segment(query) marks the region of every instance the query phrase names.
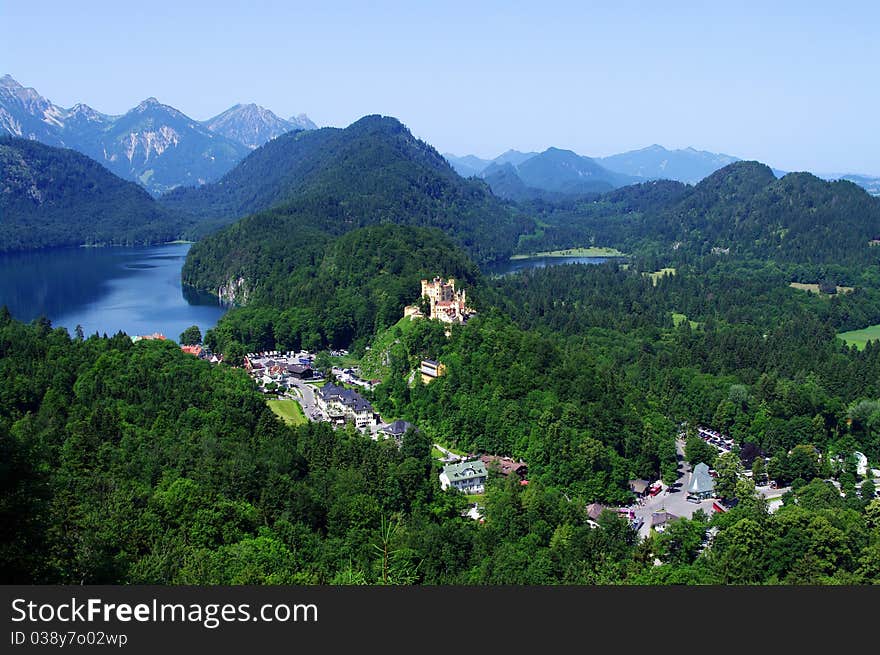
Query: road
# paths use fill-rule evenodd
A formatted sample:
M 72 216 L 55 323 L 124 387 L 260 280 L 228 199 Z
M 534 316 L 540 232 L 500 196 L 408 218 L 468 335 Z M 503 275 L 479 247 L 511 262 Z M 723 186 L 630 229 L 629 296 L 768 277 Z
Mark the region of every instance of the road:
M 665 511 L 682 518 L 691 518 L 697 509 L 701 509 L 711 517 L 714 498 L 705 500 L 699 503 L 692 503 L 687 500 L 687 489 L 691 481 L 692 469 L 684 458 L 684 439 L 676 439 L 676 447 L 680 476 L 671 488 L 664 485 L 662 491 L 654 497 L 648 496 L 630 507 L 637 517 L 641 518 L 644 522 L 639 531 L 640 537 L 646 537 L 650 533 L 652 513 L 656 512 Z M 757 492 L 766 498 L 777 498 L 784 494 L 789 488 L 774 489 L 767 486 L 757 487 Z
M 459 461 L 463 458 L 440 445 L 435 443 L 433 446 L 442 453 L 444 454 L 444 461 L 454 462 Z
M 306 417 L 311 421 L 318 421 L 322 420 L 321 413 L 316 404 L 315 395 L 315 388 L 301 380 L 293 379 L 292 382 L 294 386 L 295 395 L 301 406 Z
M 643 523 L 639 530 L 640 537 L 646 537 L 650 533 L 652 516 L 654 512 L 666 511 L 676 516 L 690 519 L 697 509 L 701 509 L 711 516 L 712 511 L 713 499 L 709 499 L 698 503 L 693 503 L 686 500 L 688 487 L 690 482 L 692 473 L 690 465 L 684 460 L 684 441 L 676 438 L 676 449 L 680 475 L 674 484 L 670 488 L 663 484 L 663 490 L 655 496 L 648 496 L 628 508 L 633 510 L 636 516 L 642 519 Z

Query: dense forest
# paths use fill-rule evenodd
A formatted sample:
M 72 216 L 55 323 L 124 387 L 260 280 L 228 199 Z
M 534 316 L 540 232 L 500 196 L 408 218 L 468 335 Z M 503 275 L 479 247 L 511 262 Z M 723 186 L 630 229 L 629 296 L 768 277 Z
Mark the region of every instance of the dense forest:
M 71 150 L 47 146 L 31 140 L 0 136 L 0 251 L 8 251 L 60 246 L 74 246 L 89 244 L 138 245 L 166 242 L 178 238 L 189 224 L 189 220 L 159 205 L 137 184 L 122 180 L 88 157 Z
M 542 228 L 534 235 L 521 239 L 519 251 L 530 252 L 590 244 L 616 247 L 630 253 L 659 254 L 666 258 L 683 257 L 695 258 L 711 254 L 803 264 L 877 264 L 880 252 L 868 244 L 880 235 L 880 201 L 850 181 L 827 182 L 807 173 L 790 173 L 778 180 L 768 166 L 754 162 L 736 162 L 719 170 L 692 187 L 669 181 L 649 182 L 564 202 L 533 201 L 528 206 Z
M 207 343 L 219 352 L 233 353 L 280 348 L 287 350 L 309 349 L 314 351 L 330 345 L 342 347 L 357 341 L 363 346 L 379 331 L 398 322 L 404 306 L 415 301 L 421 279 L 431 277 L 439 270 L 466 283 L 476 281 L 478 270 L 461 249 L 439 230 L 389 224 L 357 229 L 333 241 L 317 233 L 310 242 L 304 233 L 298 234 L 299 246 L 293 249 L 267 239 L 258 256 L 239 272 L 244 279 L 260 281 L 257 287 L 244 286 L 248 305 L 234 311 L 206 336 Z M 202 275 L 212 276 L 207 267 L 219 261 L 221 269 L 229 259 L 223 253 L 235 253 L 235 226 L 230 232 L 211 241 L 210 248 L 217 248 L 218 258 L 212 258 L 213 250 L 199 249 L 198 257 L 207 257 L 207 264 L 190 256 L 184 268 L 184 280 L 201 287 Z
M 775 514 L 740 488 L 741 501 L 727 514 L 676 521 L 663 533 L 640 542 L 624 520 L 607 511 L 591 525 L 582 502 L 599 487 L 589 484 L 565 485 L 549 467 L 525 488 L 514 477 L 490 481 L 482 524 L 462 516 L 465 500 L 455 492 L 440 492 L 425 435 L 410 431 L 399 449 L 393 442 L 373 442 L 356 432 L 314 423 L 292 429 L 274 417 L 243 372 L 193 359 L 168 342 L 144 341 L 134 344 L 126 337 L 75 339 L 44 321 L 24 326 L 0 312 L 0 485 L 0 570 L 4 582 L 200 584 L 545 584 L 864 583 L 880 581 L 880 500 L 841 495 L 823 479 L 801 480 Z M 548 462 L 561 462 L 579 454 L 610 473 L 630 464 L 589 437 L 578 446 L 568 439 L 590 429 L 569 424 L 572 409 L 561 407 L 562 422 L 551 413 L 538 419 L 532 441 L 544 441 Z M 497 334 L 497 342 L 468 346 L 467 357 L 498 350 L 510 343 L 512 327 L 503 319 L 487 316 L 486 325 L 465 326 L 476 333 Z M 810 457 L 786 464 L 807 476 Z M 565 473 L 589 483 L 573 460 Z M 602 395 L 604 383 L 597 379 L 585 393 Z M 710 548 L 704 547 L 707 530 L 715 534 Z

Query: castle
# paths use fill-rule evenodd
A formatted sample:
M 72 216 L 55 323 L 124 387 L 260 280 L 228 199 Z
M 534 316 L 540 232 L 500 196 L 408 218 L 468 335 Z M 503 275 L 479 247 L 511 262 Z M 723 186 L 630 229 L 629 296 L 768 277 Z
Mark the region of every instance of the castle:
M 455 290 L 455 280 L 451 278 L 447 280 L 436 276 L 433 280 L 421 280 L 421 297 L 427 299 L 429 308 L 429 318 L 438 320 L 447 323 L 464 323 L 475 312 L 467 306 L 465 289 Z M 411 305 L 404 308 L 404 316 L 412 319 L 425 317 L 425 315 L 419 305 Z

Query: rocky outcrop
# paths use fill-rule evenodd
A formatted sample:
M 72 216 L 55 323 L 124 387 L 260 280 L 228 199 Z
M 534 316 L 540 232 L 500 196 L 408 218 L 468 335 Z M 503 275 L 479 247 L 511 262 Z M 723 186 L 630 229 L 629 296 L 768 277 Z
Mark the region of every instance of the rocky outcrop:
M 224 303 L 243 305 L 247 303 L 249 292 L 244 276 L 230 278 L 227 283 L 218 287 L 217 294 L 220 301 Z

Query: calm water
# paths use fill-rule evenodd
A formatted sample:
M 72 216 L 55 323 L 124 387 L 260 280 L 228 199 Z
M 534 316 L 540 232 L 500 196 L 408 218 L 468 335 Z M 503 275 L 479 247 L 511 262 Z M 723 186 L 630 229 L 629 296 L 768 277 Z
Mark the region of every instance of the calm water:
M 619 260 L 622 258 L 616 257 L 532 257 L 534 258 L 512 260 L 488 267 L 485 272 L 490 275 L 506 275 L 524 270 L 566 264 L 601 264 L 610 260 Z
M 215 325 L 226 310 L 215 297 L 181 286 L 180 273 L 190 244 L 176 244 L 156 247 L 62 249 L 0 255 L 0 306 L 6 304 L 15 318 L 27 322 L 44 314 L 56 326 L 66 327 L 72 333 L 79 323 L 87 336 L 96 332 L 111 335 L 121 330 L 130 335 L 161 333 L 175 341 L 186 327 L 195 324 L 204 332 Z

